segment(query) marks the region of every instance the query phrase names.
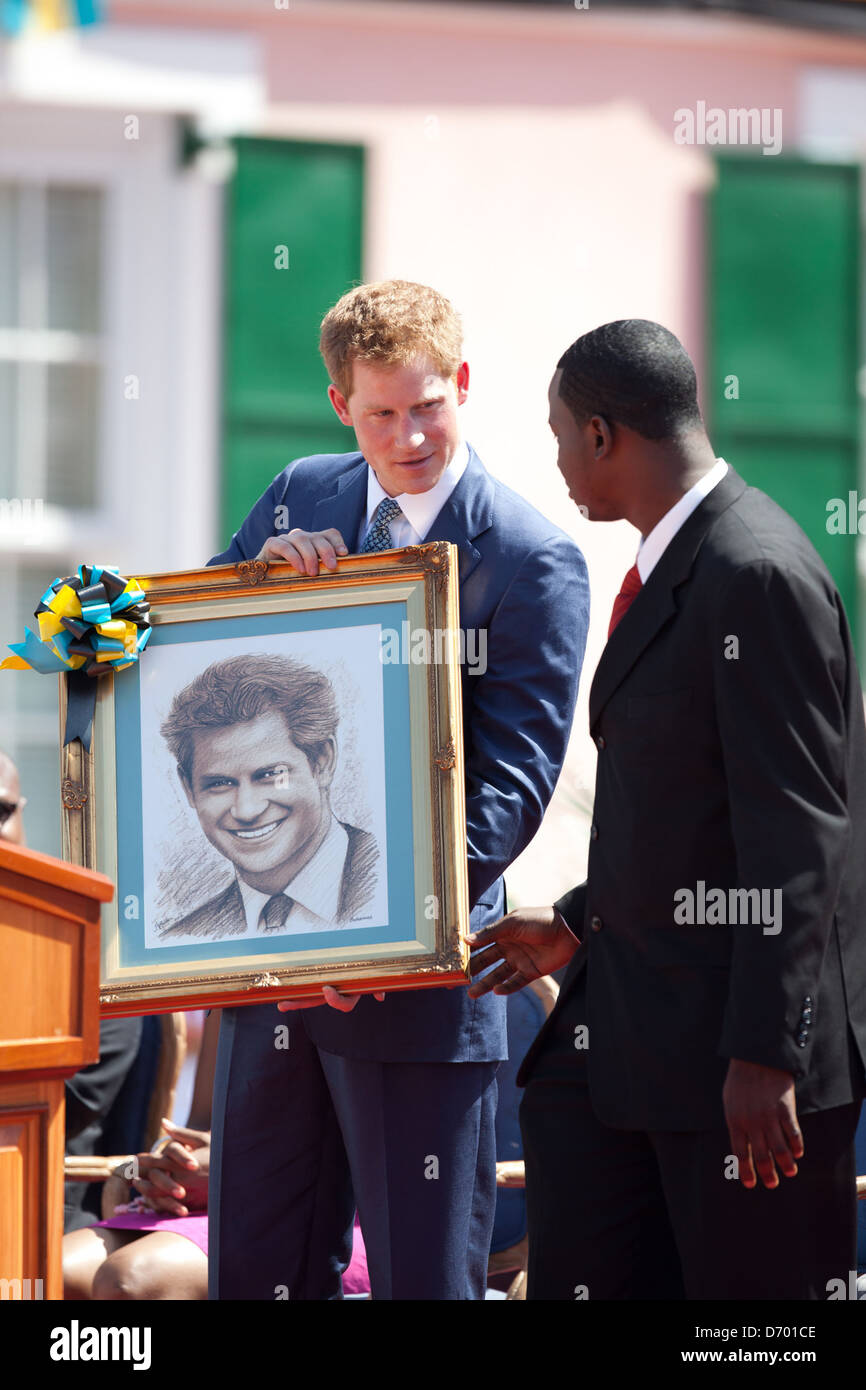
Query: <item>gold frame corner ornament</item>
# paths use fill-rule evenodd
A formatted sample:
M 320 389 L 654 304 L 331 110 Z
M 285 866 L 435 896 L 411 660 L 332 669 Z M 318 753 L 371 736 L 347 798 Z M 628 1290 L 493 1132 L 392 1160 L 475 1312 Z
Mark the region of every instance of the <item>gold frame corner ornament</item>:
M 255 586 L 263 582 L 267 577 L 270 563 L 266 560 L 257 558 L 255 559 L 236 562 L 234 567 L 239 579 L 243 583 L 248 583 Z
M 434 580 L 437 590 L 442 591 L 448 586 L 451 572 L 451 552 L 453 548 L 449 542 L 437 540 L 405 548 L 407 554 L 416 554 L 425 572 L 431 576 Z

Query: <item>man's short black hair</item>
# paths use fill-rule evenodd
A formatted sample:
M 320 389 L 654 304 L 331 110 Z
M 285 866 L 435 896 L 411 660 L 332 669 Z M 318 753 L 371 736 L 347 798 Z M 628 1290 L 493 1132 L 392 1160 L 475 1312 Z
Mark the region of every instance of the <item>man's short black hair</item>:
M 611 425 L 619 423 L 651 440 L 671 439 L 687 429 L 702 428 L 694 366 L 679 340 L 660 324 L 639 318 L 609 322 L 581 336 L 564 352 L 557 365 L 562 371 L 558 393 L 580 425 L 595 415 L 603 416 Z

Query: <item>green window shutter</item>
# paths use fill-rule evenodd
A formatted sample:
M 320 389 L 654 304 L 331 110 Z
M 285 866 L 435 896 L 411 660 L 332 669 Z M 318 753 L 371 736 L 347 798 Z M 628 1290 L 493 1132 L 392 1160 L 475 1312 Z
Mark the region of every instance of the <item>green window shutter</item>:
M 361 280 L 364 158 L 363 147 L 320 143 L 238 138 L 233 143 L 238 161 L 227 199 L 222 516 L 222 537 L 225 544 L 274 475 L 296 457 L 315 452 L 347 452 L 355 447 L 354 434 L 339 422 L 326 396 L 328 378 L 317 348 L 321 318 L 342 293 Z M 280 257 L 288 259 L 288 268 L 279 268 Z
M 859 364 L 859 174 L 854 165 L 812 163 L 797 158 L 719 156 L 718 179 L 709 207 L 708 408 L 713 445 L 748 482 L 768 493 L 795 518 L 825 561 L 843 598 L 853 633 L 857 634 L 856 535 L 829 535 L 827 503 L 858 488 L 859 446 L 857 377 Z

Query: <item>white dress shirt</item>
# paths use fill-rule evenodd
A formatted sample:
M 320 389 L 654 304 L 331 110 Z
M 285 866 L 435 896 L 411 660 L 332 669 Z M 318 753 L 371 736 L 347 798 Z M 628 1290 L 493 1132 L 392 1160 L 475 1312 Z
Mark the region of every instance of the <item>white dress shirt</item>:
M 294 900 L 283 929 L 267 930 L 262 917 L 264 907 L 273 894 L 263 893 L 247 884 L 238 876 L 237 880 L 243 902 L 246 920 L 246 929 L 239 938 L 329 930 L 335 927 L 338 914 L 342 877 L 348 846 L 348 835 L 343 826 L 332 814 L 329 828 L 318 850 L 282 891 Z
M 641 581 L 645 584 L 663 553 L 678 531 L 700 503 L 725 476 L 728 466 L 724 459 L 718 458 L 714 466 L 698 480 L 658 522 L 648 535 L 641 539 L 636 562 Z
M 393 549 L 423 542 L 430 528 L 461 478 L 469 462 L 469 448 L 465 441 L 461 440 L 451 461 L 434 487 L 425 492 L 415 494 L 403 493 L 393 499 L 400 507 L 403 514 L 389 522 Z M 363 544 L 377 507 L 388 495 L 381 486 L 372 468 L 368 465 L 366 517 L 358 539 L 358 550 Z

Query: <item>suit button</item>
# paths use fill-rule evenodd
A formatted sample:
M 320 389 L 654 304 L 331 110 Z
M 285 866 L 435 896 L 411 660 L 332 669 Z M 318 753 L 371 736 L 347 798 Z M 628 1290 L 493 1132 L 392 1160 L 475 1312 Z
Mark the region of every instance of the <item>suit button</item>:
M 801 1017 L 801 1021 L 805 1023 L 810 1023 L 812 1018 L 812 1013 L 811 1008 L 807 1008 L 803 1010 Z
M 593 824 L 590 830 L 590 838 L 594 841 L 598 839 L 598 834 L 599 834 L 597 826 Z
M 604 750 L 606 747 L 606 741 L 603 735 L 599 735 L 596 740 L 597 748 L 600 750 Z
M 603 924 L 601 919 L 597 916 L 592 916 L 590 923 L 591 931 L 598 933 L 602 928 Z
M 804 1006 L 810 1006 L 813 1002 L 812 997 L 806 995 L 803 1001 Z
M 804 1048 L 806 1045 L 806 1039 L 798 1036 L 797 1044 L 800 1048 Z

